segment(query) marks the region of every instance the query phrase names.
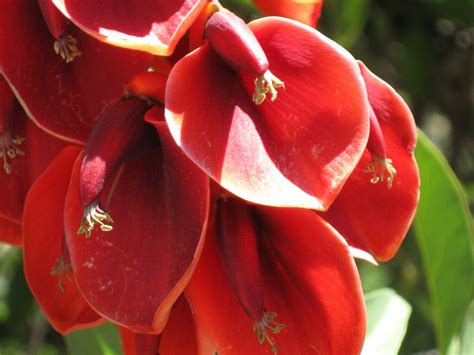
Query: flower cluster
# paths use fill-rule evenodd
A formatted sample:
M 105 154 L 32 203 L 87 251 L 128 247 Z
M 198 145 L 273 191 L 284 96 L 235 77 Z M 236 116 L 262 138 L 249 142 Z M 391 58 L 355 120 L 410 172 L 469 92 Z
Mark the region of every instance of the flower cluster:
M 26 278 L 33 293 L 53 327 L 63 334 L 109 321 L 119 325 L 125 354 L 267 354 L 359 354 L 365 336 L 365 308 L 354 256 L 373 261 L 393 258 L 406 233 L 418 202 L 419 178 L 413 154 L 416 138 L 414 120 L 406 104 L 396 92 L 338 45 L 314 29 L 322 2 L 254 1 L 265 14 L 291 17 L 264 17 L 248 24 L 215 1 L 198 0 L 166 1 L 141 1 L 7 0 L 0 3 L 0 196 L 0 240 L 23 247 Z

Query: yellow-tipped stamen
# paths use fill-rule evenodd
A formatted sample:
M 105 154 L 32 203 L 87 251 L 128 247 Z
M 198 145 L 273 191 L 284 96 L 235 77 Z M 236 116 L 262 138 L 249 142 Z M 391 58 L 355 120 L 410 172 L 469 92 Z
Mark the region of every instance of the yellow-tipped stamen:
M 271 73 L 268 69 L 264 74 L 257 77 L 254 82 L 255 86 L 255 90 L 252 98 L 254 103 L 258 105 L 264 102 L 266 98 L 266 95 L 269 91 L 271 94 L 271 101 L 275 101 L 277 97 L 278 93 L 276 89 L 281 87 L 285 88 L 284 82 L 283 82 Z
M 16 136 L 12 136 L 7 132 L 0 136 L 0 156 L 3 160 L 3 168 L 6 174 L 11 174 L 12 170 L 11 166 L 8 159 L 13 159 L 19 156 L 25 155 L 24 151 L 17 146 L 21 145 L 24 141 L 24 138 Z
M 94 202 L 84 208 L 84 214 L 79 228 L 76 234 L 85 234 L 86 237 L 90 237 L 96 222 L 100 225 L 99 229 L 105 232 L 110 231 L 114 228 L 110 225 L 103 222 L 105 221 L 108 222 L 113 223 L 111 216 L 100 208 L 98 202 Z
M 265 311 L 263 316 L 260 321 L 255 321 L 253 328 L 254 331 L 257 336 L 259 344 L 263 344 L 266 340 L 272 348 L 273 353 L 277 355 L 277 345 L 275 341 L 268 332 L 269 330 L 273 334 L 278 334 L 285 326 L 284 324 L 280 324 L 275 322 L 275 318 L 277 317 L 277 313 Z
M 369 166 L 364 169 L 364 172 L 372 174 L 370 181 L 373 184 L 377 184 L 378 182 L 382 182 L 386 181 L 389 189 L 392 187 L 395 176 L 397 172 L 395 168 L 392 163 L 392 160 L 388 158 L 383 158 L 373 155 Z
M 77 46 L 77 40 L 73 37 L 69 35 L 65 35 L 67 36 L 62 36 L 57 39 L 54 43 L 54 50 L 56 54 L 60 55 L 63 60 L 67 63 L 72 62 L 76 57 L 81 55 L 81 53 Z
M 58 278 L 58 286 L 62 293 L 63 291 L 64 293 L 63 277 L 65 277 L 69 283 L 70 282 L 72 281 L 71 275 L 72 273 L 72 267 L 70 263 L 66 263 L 62 257 L 56 260 L 56 264 L 55 266 L 51 268 L 51 275 L 53 276 L 57 276 Z

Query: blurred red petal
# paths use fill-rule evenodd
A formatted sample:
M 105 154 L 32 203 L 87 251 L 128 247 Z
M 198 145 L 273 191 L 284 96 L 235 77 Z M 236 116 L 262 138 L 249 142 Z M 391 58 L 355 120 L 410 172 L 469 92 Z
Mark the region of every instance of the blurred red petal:
M 201 251 L 207 221 L 209 205 L 209 184 L 206 176 L 185 157 L 174 143 L 163 121 L 159 127 L 161 148 L 149 150 L 125 163 L 122 170 L 111 181 L 102 194 L 102 204 L 114 219 L 113 230 L 106 232 L 96 229 L 90 238 L 76 235 L 83 212 L 80 202 L 78 185 L 80 160 L 76 162 L 66 204 L 66 234 L 72 262 L 80 288 L 86 299 L 97 312 L 106 318 L 139 333 L 160 333 L 165 325 L 171 307 L 189 280 Z
M 74 147 L 66 147 L 31 188 L 26 199 L 23 227 L 24 243 L 24 259 L 25 275 L 31 290 L 52 326 L 59 332 L 63 334 L 73 330 L 95 325 L 101 321 L 101 317 L 90 308 L 77 288 L 73 273 L 56 276 L 52 275 L 52 268 L 57 265 L 57 260 L 63 256 L 62 245 L 64 238 L 64 224 L 63 215 L 65 199 L 73 164 L 81 149 Z M 64 291 L 60 290 L 58 277 L 60 276 Z M 68 275 L 71 279 L 67 280 Z
M 196 18 L 206 2 L 205 0 L 179 0 L 171 1 L 167 0 L 143 1 L 132 1 L 126 2 L 119 0 L 103 0 L 98 3 L 80 0 L 51 0 L 63 14 L 79 27 L 90 35 L 100 40 L 117 46 L 146 51 L 156 55 L 170 55 L 180 39 Z
M 327 213 L 320 214 L 326 219 L 347 239 L 349 243 L 370 253 L 378 260 L 388 260 L 394 256 L 404 239 L 414 217 L 419 197 L 419 175 L 413 152 L 416 142 L 416 128 L 414 119 L 408 107 L 401 97 L 387 84 L 370 72 L 364 65 L 360 63 L 361 71 L 366 82 L 370 103 L 373 108 L 381 128 L 387 148 L 387 156 L 397 171 L 391 189 L 383 181 L 373 185 L 370 181 L 370 175 L 363 171 L 370 165 L 371 155 L 366 151 L 358 166 L 346 183 L 340 194 Z
M 359 354 L 363 344 L 365 329 L 365 308 L 358 274 L 348 247 L 336 231 L 315 214 L 307 210 L 258 208 L 264 236 L 261 242 L 261 264 L 265 287 L 265 304 L 269 311 L 279 313 L 276 322 L 286 324 L 279 334 L 271 334 L 277 344 L 280 354 L 309 354 L 315 352 L 323 354 Z M 220 263 L 214 239 L 210 234 L 197 268 L 186 290 L 195 316 L 199 351 L 204 354 L 224 353 L 228 351 L 240 354 L 271 354 L 271 347 L 266 344 L 260 345 L 252 329 L 253 320 L 241 308 L 226 279 Z
M 265 16 L 281 16 L 296 20 L 310 26 L 315 27 L 319 19 L 322 10 L 323 0 L 309 0 L 303 1 L 299 0 L 253 0 L 253 1 L 264 15 Z
M 286 83 L 275 102 L 267 101 L 257 107 L 252 101 L 254 77 L 238 77 L 207 45 L 187 56 L 175 65 L 168 80 L 165 96 L 166 118 L 175 139 L 187 155 L 222 186 L 241 198 L 264 205 L 305 207 L 323 210 L 329 206 L 356 165 L 366 145 L 369 127 L 366 93 L 356 62 L 346 51 L 314 30 L 290 20 L 270 18 L 255 21 L 250 25 L 269 59 L 271 72 Z
M 22 246 L 23 242 L 21 225 L 19 224 L 3 218 L 3 216 L 0 216 L 0 240 L 2 243 L 6 243 L 10 244 L 14 246 Z
M 77 39 L 77 45 L 82 54 L 67 64 L 53 49 L 55 38 L 51 36 L 40 12 L 37 1 L 19 0 L 17 1 L 7 1 L 0 14 L 0 70 L 11 84 L 29 117 L 33 119 L 41 128 L 55 136 L 73 143 L 81 143 L 85 141 L 95 119 L 109 101 L 122 95 L 125 86 L 134 73 L 145 71 L 152 62 L 152 55 L 118 48 L 99 42 L 71 25 L 67 27 L 66 33 Z
M 21 144 L 17 146 L 24 152 L 24 155 L 18 155 L 12 159 L 7 156 L 8 163 L 11 169 L 11 173 L 7 174 L 3 167 L 3 158 L 0 158 L 0 196 L 0 217 L 15 223 L 20 224 L 22 219 L 24 199 L 29 188 L 65 145 L 65 143 L 51 136 L 40 129 L 28 118 L 17 101 L 14 105 L 8 129 L 13 136 L 24 138 Z M 15 244 L 21 244 L 21 242 L 15 237 Z

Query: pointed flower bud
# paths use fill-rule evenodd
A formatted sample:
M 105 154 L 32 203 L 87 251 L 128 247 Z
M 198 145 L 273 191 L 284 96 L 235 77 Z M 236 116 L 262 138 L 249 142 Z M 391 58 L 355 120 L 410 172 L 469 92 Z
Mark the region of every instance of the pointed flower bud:
M 144 140 L 145 126 L 143 116 L 149 107 L 146 101 L 136 98 L 117 100 L 108 106 L 99 118 L 86 146 L 85 153 L 81 168 L 80 183 L 81 202 L 84 207 L 84 214 L 78 234 L 84 233 L 88 238 L 97 222 L 103 232 L 113 229 L 107 222 L 113 222 L 109 214 L 99 206 L 100 195 L 105 186 L 122 162 L 141 146 Z
M 213 14 L 206 23 L 205 30 L 205 35 L 214 51 L 231 66 L 239 72 L 241 71 L 257 75 L 255 82 L 255 91 L 253 97 L 254 103 L 258 105 L 264 102 L 267 93 L 271 93 L 271 100 L 274 101 L 277 97 L 277 93 L 276 88 L 284 87 L 284 83 L 270 72 L 268 60 L 260 44 L 253 33 L 241 18 L 226 10 L 222 10 Z
M 265 310 L 264 306 L 262 278 L 259 263 L 258 247 L 257 246 L 258 226 L 251 207 L 235 199 L 219 200 L 216 212 L 216 233 L 219 252 L 225 273 L 235 294 L 246 313 L 255 320 L 253 329 L 257 336 L 259 343 L 262 344 L 266 341 L 271 345 L 273 353 L 277 354 L 277 344 L 270 334 L 278 334 L 285 326 L 275 321 L 276 313 Z

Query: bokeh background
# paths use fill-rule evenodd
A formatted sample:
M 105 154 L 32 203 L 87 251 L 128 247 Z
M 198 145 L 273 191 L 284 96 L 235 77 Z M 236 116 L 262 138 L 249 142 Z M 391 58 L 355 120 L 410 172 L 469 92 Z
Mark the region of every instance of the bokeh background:
M 474 0 L 325 0 L 318 29 L 350 51 L 355 57 L 364 61 L 372 71 L 396 88 L 410 105 L 418 125 L 443 153 L 458 177 L 470 200 L 471 214 L 473 210 L 474 192 Z M 24 280 L 20 251 L 0 244 L 0 355 L 21 354 L 39 354 L 46 355 L 67 354 L 66 346 L 62 338 L 49 327 L 30 294 Z M 400 354 L 437 354 L 435 334 L 426 281 L 421 263 L 419 251 L 411 232 L 400 251 L 394 260 L 377 268 L 364 263 L 360 267 L 365 293 L 383 287 L 391 287 L 411 304 L 413 310 Z M 226 0 L 221 2 L 248 20 L 261 16 L 249 0 Z

